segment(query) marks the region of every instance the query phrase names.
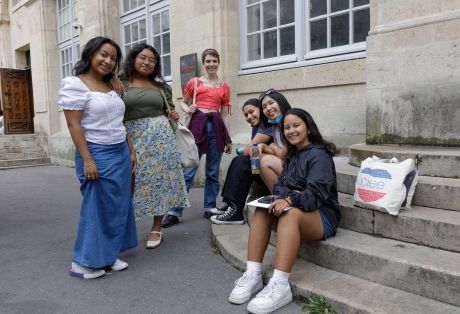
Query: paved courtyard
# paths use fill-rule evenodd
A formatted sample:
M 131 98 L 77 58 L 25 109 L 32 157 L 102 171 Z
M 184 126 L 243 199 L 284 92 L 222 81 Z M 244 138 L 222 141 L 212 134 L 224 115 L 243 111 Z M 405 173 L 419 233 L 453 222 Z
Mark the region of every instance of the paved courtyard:
M 148 218 L 137 222 L 140 246 L 121 255 L 130 265 L 126 271 L 108 274 L 103 278 L 85 281 L 70 277 L 67 272 L 70 263 L 81 199 L 73 168 L 53 166 L 0 170 L 0 314 L 22 313 L 246 313 L 246 306 L 228 304 L 227 297 L 233 286 L 233 282 L 241 273 L 228 264 L 212 247 L 210 222 L 201 217 L 202 189 L 192 189 L 190 196 L 192 207 L 185 212 L 185 217 L 179 225 L 165 230 L 165 242 L 156 250 L 145 250 L 144 245 L 151 222 Z M 293 303 L 276 313 L 301 313 L 300 308 Z

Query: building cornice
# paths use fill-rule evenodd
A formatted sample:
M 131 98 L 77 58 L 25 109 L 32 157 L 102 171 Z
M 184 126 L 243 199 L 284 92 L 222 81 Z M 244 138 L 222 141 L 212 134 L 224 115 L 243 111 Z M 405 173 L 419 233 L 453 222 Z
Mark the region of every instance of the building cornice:
M 422 26 L 455 20 L 460 18 L 460 10 L 455 10 L 448 12 L 443 12 L 439 14 L 435 14 L 406 20 L 400 22 L 377 26 L 369 32 L 369 35 L 376 35 L 408 29 Z

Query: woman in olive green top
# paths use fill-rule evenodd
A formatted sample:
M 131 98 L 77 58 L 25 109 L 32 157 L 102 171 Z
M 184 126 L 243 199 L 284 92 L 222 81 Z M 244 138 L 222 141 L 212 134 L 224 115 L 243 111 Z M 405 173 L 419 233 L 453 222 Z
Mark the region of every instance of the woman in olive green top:
M 136 217 L 154 216 L 154 218 L 146 248 L 156 248 L 162 242 L 161 222 L 164 214 L 172 207 L 189 206 L 176 140 L 169 119 L 177 121 L 180 115 L 174 110 L 171 93 L 171 88 L 164 81 L 161 75 L 161 67 L 159 55 L 152 46 L 145 44 L 137 44 L 129 53 L 124 63 L 124 74 L 128 81 L 128 87 L 123 97 L 126 106 L 125 115 L 125 125 L 135 148 L 138 164 L 136 173 L 133 200 Z M 165 101 L 169 104 L 171 111 L 167 112 Z

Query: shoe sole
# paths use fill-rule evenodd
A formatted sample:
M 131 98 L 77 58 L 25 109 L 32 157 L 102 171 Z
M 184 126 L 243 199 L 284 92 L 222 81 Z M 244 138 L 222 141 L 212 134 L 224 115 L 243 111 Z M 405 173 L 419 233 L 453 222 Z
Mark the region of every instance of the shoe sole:
M 95 279 L 103 276 L 107 273 L 103 272 L 99 274 L 85 274 L 74 272 L 70 270 L 69 269 L 69 274 L 70 276 L 82 279 Z
M 292 302 L 292 293 L 290 296 L 282 300 L 281 303 L 276 306 L 275 307 L 275 308 L 264 309 L 258 308 L 252 308 L 251 309 L 250 304 L 248 304 L 247 309 L 248 312 L 255 314 L 264 314 L 271 313 L 283 307 Z
M 222 225 L 228 224 L 229 225 L 242 225 L 246 222 L 244 220 L 240 221 L 221 221 L 214 219 L 210 218 L 212 219 L 210 219 L 212 223 Z

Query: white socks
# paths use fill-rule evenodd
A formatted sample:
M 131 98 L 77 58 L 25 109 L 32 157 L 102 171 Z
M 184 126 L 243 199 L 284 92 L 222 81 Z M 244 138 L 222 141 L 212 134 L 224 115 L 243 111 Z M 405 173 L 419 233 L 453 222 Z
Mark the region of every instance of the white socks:
M 262 265 L 262 263 L 257 262 L 247 261 L 247 265 L 246 270 L 249 272 L 256 273 L 254 274 L 261 275 Z
M 289 281 L 288 281 L 290 274 L 290 273 L 285 272 L 275 269 L 273 275 L 271 279 L 272 280 L 279 284 L 289 285 Z M 261 276 L 262 264 L 257 262 L 247 261 L 247 264 L 246 271 L 249 272 L 253 273 L 257 275 Z
M 287 284 L 288 286 L 289 282 L 288 281 L 290 273 L 285 272 L 275 269 L 272 278 L 272 280 L 279 284 Z

